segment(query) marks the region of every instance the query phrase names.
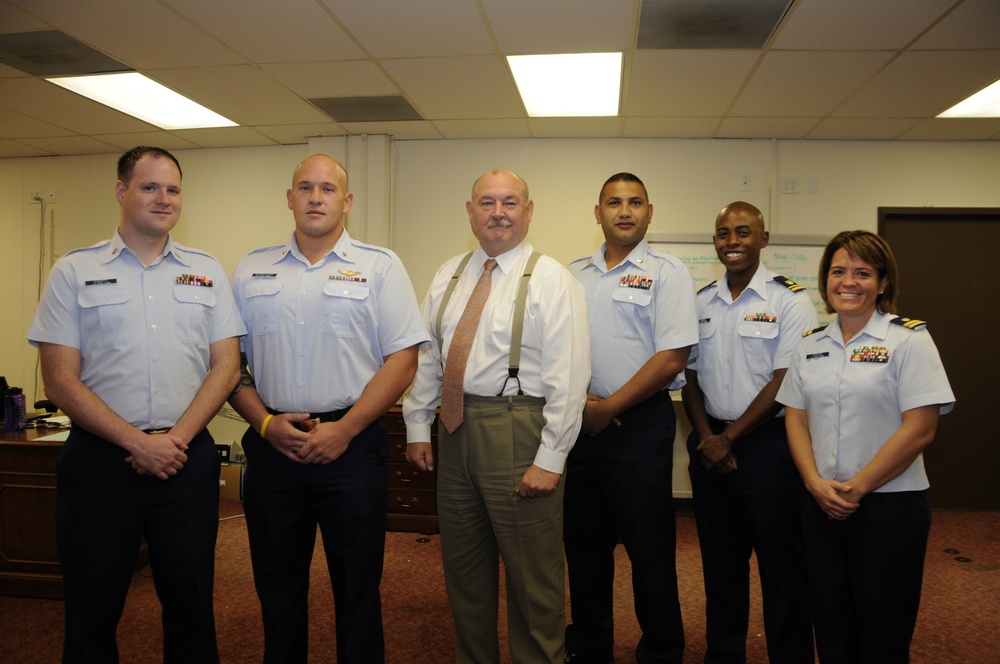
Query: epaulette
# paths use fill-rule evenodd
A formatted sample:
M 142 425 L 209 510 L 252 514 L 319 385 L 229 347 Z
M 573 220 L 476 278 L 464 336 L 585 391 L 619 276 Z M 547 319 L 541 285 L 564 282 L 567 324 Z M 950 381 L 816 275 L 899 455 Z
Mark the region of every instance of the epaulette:
M 773 281 L 787 288 L 793 292 L 798 292 L 806 289 L 806 287 L 799 284 L 783 276 L 778 276 L 774 277 Z
M 66 252 L 66 256 L 76 253 L 85 251 L 92 250 L 100 249 L 110 244 L 111 240 L 107 239 L 104 239 L 90 246 L 84 247 L 75 248 Z
M 926 321 L 904 317 L 897 317 L 889 321 L 893 324 L 900 325 L 909 329 L 915 330 L 926 326 Z
M 279 245 L 260 247 L 252 250 L 246 255 L 251 255 L 255 254 L 275 250 L 282 249 L 286 246 L 282 244 L 283 245 Z
M 808 331 L 802 333 L 802 337 L 806 337 L 814 333 L 822 331 L 826 329 L 829 325 L 823 325 Z
M 699 294 L 715 285 L 718 281 L 713 281 L 696 292 Z
M 569 263 L 570 266 L 574 265 L 578 263 L 586 261 L 588 265 L 592 258 L 592 256 L 585 256 L 587 257 L 582 257 L 574 260 Z

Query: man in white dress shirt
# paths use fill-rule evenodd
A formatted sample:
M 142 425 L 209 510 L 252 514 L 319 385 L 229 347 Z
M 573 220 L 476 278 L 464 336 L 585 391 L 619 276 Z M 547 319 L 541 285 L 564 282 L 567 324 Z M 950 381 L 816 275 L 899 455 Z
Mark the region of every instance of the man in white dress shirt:
M 416 380 L 404 403 L 409 459 L 418 469 L 433 469 L 435 461 L 429 441 L 435 411 L 445 392 L 457 327 L 481 275 L 491 286 L 463 370 L 459 370 L 459 421 L 439 426 L 437 499 L 446 585 L 456 627 L 458 662 L 500 662 L 497 632 L 499 556 L 503 558 L 506 573 L 509 637 L 514 662 L 561 663 L 564 652 L 564 563 L 562 545 L 563 469 L 578 432 L 590 374 L 589 342 L 582 288 L 563 266 L 549 257 L 536 255 L 532 268 L 533 247 L 525 240 L 533 209 L 525 181 L 511 171 L 495 169 L 478 178 L 466 205 L 471 227 L 480 245 L 465 264 L 461 255 L 447 261 L 435 275 L 422 309 L 432 342 L 420 357 Z M 523 305 L 517 296 L 525 272 L 530 273 Z M 511 341 L 519 329 L 523 332 L 520 345 Z

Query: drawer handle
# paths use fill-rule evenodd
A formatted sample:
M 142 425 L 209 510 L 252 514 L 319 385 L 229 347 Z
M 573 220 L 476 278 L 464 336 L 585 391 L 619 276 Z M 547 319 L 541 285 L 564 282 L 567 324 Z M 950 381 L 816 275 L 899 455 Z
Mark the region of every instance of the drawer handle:
M 412 482 L 418 475 L 415 471 L 411 472 L 410 476 L 404 476 L 403 471 L 396 471 L 396 475 L 397 479 L 401 482 L 408 483 Z
M 408 509 L 414 506 L 418 503 L 418 498 L 411 498 L 410 503 L 406 503 L 402 502 L 402 498 L 398 496 L 395 499 L 398 504 L 399 502 L 399 507 Z

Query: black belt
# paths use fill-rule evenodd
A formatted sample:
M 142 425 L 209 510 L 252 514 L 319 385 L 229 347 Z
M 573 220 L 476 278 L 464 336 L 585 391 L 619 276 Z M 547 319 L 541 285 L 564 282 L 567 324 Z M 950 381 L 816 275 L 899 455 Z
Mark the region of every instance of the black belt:
M 708 417 L 709 423 L 712 428 L 726 429 L 729 426 L 735 422 L 735 420 L 721 420 L 716 418 L 709 415 Z
M 718 429 L 725 430 L 729 426 L 735 422 L 735 420 L 720 420 L 709 415 L 708 419 L 710 426 L 714 429 Z M 761 429 L 772 426 L 777 426 L 784 427 L 784 416 L 777 416 L 772 418 L 758 427 Z
M 169 427 L 167 428 L 162 428 L 143 430 L 144 433 L 149 434 L 161 434 L 169 432 L 172 429 Z
M 318 413 L 310 413 L 309 419 L 316 419 L 322 422 L 334 422 L 338 421 L 344 417 L 350 409 L 350 407 L 342 409 Z M 275 416 L 284 414 L 286 413 L 269 408 L 267 408 L 268 413 Z

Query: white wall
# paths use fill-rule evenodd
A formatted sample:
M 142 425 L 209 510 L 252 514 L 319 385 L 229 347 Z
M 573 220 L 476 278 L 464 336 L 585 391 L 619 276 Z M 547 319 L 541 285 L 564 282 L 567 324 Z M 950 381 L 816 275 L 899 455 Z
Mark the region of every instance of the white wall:
M 315 138 L 310 145 L 177 151 L 184 173 L 184 212 L 175 233 L 176 240 L 214 253 L 231 272 L 239 258 L 253 248 L 285 241 L 294 226 L 284 198 L 294 165 L 311 152 L 323 151 L 344 161 L 351 175 L 351 189 L 360 197 L 347 222 L 352 236 L 390 245 L 403 259 L 421 300 L 436 268 L 446 258 L 474 247 L 464 206 L 476 177 L 493 167 L 508 167 L 527 179 L 536 208 L 529 237 L 538 249 L 564 262 L 593 253 L 602 238 L 592 214 L 600 186 L 609 175 L 625 169 L 645 180 L 655 210 L 651 231 L 710 237 L 715 214 L 723 205 L 741 198 L 762 208 L 772 234 L 828 237 L 846 228 L 876 229 L 878 207 L 1000 207 L 1000 142 L 869 142 L 714 140 L 572 139 L 389 141 L 383 137 Z M 120 216 L 113 192 L 117 154 L 0 160 L 0 259 L 5 267 L 0 332 L 0 373 L 34 400 L 36 353 L 24 340 L 35 309 L 40 262 L 46 272 L 51 256 L 40 256 L 40 231 L 53 227 L 55 254 L 111 237 Z M 41 223 L 42 206 L 27 204 L 27 189 L 56 190 L 56 204 L 45 205 L 46 224 Z M 777 194 L 780 177 L 799 176 L 799 194 Z M 739 191 L 742 175 L 751 176 L 751 192 Z M 809 178 L 815 178 L 819 193 L 807 193 Z

